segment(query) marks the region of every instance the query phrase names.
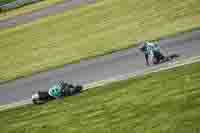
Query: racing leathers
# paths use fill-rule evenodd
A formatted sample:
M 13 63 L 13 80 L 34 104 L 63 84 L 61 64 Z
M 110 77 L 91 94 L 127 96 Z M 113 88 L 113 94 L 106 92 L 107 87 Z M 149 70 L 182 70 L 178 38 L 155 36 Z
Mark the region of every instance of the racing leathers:
M 164 59 L 164 57 L 160 50 L 160 48 L 156 43 L 150 42 L 145 42 L 141 49 L 142 52 L 144 53 L 147 66 L 148 65 L 157 63 L 155 61 L 159 62 L 161 59 Z

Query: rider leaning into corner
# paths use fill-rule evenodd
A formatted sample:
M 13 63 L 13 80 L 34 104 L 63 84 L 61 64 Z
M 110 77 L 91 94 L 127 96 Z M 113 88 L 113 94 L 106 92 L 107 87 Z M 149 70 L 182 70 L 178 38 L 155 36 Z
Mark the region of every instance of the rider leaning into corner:
M 66 86 L 67 86 L 67 83 L 63 82 L 65 81 L 60 81 L 59 84 L 53 86 L 49 89 L 48 93 L 51 97 L 58 98 L 59 98 L 63 96 L 63 91 Z
M 156 42 L 151 42 L 145 41 L 147 42 L 144 42 L 140 48 L 140 50 L 144 53 L 146 64 L 149 65 L 156 64 L 155 62 L 155 58 L 158 62 L 159 61 L 165 58 L 165 57 L 161 52 L 160 48 Z
M 55 85 L 50 88 L 49 89 L 48 94 L 53 98 L 61 98 L 65 96 L 70 96 L 76 94 L 74 93 L 78 93 L 82 90 L 82 86 L 78 85 L 76 85 L 68 84 L 68 83 L 61 80 L 60 82 L 59 80 L 59 83 Z

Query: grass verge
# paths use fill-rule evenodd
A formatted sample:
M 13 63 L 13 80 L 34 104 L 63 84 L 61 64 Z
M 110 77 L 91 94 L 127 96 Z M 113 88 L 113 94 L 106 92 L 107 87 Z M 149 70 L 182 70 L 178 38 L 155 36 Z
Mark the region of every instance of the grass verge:
M 0 36 L 0 80 L 4 81 L 17 78 L 18 77 L 29 75 L 33 73 L 53 68 L 85 58 L 92 57 L 98 55 L 102 55 L 109 52 L 129 47 L 141 40 L 147 40 L 157 38 L 163 36 L 172 34 L 200 26 L 199 20 L 200 18 L 199 14 L 200 10 L 199 6 L 200 2 L 199 0 L 192 0 L 188 1 L 176 0 L 171 1 L 161 0 L 160 1 L 154 0 L 145 0 L 142 2 L 139 0 L 127 0 L 123 1 L 119 0 L 99 0 L 96 4 L 85 6 L 81 8 L 68 11 L 62 14 L 44 19 L 37 22 L 11 29 L 1 31 Z
M 200 63 L 196 63 L 177 68 L 144 76 L 136 79 L 131 79 L 110 84 L 105 86 L 92 89 L 77 96 L 65 98 L 65 101 L 56 101 L 40 106 L 34 106 L 30 105 L 1 112 L 0 115 L 1 119 L 0 120 L 1 131 L 7 133 L 37 133 L 35 132 L 51 133 L 55 132 L 62 133 L 63 131 L 71 133 L 82 133 L 83 131 L 89 133 L 125 133 L 129 132 L 146 133 L 200 133 L 200 126 L 199 128 L 200 117 L 199 110 L 200 112 L 200 81 L 199 83 L 200 75 L 200 70 L 199 72 Z
M 3 4 L 9 3 L 14 1 L 16 0 L 0 0 L 0 5 Z
M 26 5 L 22 7 L 7 11 L 3 12 L 0 12 L 0 21 L 3 20 L 4 20 L 17 16 L 30 13 L 34 11 L 36 11 L 43 8 L 56 4 L 65 0 L 42 0 L 42 1 L 32 4 Z M 10 2 L 13 1 L 15 0 L 10 0 Z

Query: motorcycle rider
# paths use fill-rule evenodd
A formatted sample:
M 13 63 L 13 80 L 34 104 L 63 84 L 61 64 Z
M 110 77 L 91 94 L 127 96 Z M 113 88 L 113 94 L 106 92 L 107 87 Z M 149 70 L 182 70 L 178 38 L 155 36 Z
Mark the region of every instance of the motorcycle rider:
M 66 96 L 71 96 L 76 94 L 81 93 L 82 89 L 83 91 L 83 86 L 79 85 L 75 85 L 62 81 L 58 81 L 60 82 L 48 89 L 50 90 L 47 91 L 38 91 L 38 92 L 33 94 L 32 97 L 32 102 L 35 104 L 41 104 L 49 101 L 52 100 L 60 98 L 64 98 Z
M 60 81 L 59 83 L 53 86 L 49 89 L 48 93 L 51 97 L 58 98 L 62 97 L 64 94 L 64 90 L 67 86 L 67 83 L 63 82 L 65 81 Z
M 160 48 L 157 43 L 153 42 L 150 42 L 146 41 L 146 43 L 145 41 L 140 49 L 144 54 L 145 56 L 145 60 L 147 65 L 154 64 L 156 64 L 160 62 L 160 60 L 166 59 L 165 58 L 165 57 L 161 52 Z

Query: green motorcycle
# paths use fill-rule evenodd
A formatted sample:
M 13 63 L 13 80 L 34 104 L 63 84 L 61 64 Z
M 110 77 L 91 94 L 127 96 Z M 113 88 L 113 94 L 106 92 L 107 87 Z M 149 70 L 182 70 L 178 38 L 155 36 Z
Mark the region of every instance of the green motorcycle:
M 68 84 L 67 82 L 61 81 L 60 82 L 54 85 L 51 88 L 50 87 L 48 91 L 39 91 L 35 93 L 32 94 L 32 102 L 35 104 L 42 104 L 47 102 L 50 101 L 60 98 L 62 98 L 68 96 L 72 96 L 76 94 L 81 93 L 82 89 L 83 91 L 83 87 L 82 85 L 78 85 Z

